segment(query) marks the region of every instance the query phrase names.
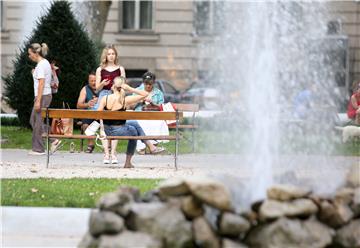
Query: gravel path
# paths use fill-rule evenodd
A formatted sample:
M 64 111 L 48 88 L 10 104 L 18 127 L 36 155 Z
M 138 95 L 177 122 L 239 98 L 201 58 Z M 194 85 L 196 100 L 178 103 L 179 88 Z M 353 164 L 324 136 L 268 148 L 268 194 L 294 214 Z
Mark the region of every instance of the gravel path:
M 1 149 L 1 178 L 37 178 L 41 177 L 52 178 L 72 178 L 76 177 L 89 178 L 162 178 L 197 175 L 214 175 L 225 174 L 235 176 L 242 178 L 250 178 L 253 166 L 252 160 L 247 157 L 238 155 L 210 154 L 180 154 L 178 162 L 178 170 L 174 170 L 174 160 L 173 156 L 167 155 L 135 155 L 133 160 L 135 167 L 134 169 L 126 169 L 122 168 L 122 164 L 116 165 L 106 165 L 102 164 L 102 154 L 98 153 L 92 154 L 80 153 L 58 152 L 50 157 L 50 166 L 46 169 L 46 156 L 36 156 L 28 155 L 28 150 L 14 149 Z M 291 178 L 291 174 L 310 180 L 319 180 L 319 178 L 343 178 L 349 166 L 354 163 L 360 163 L 360 157 L 343 157 L 337 156 L 331 157 L 309 156 L 282 156 L 277 162 L 273 169 L 273 175 L 289 174 Z M 125 160 L 125 155 L 119 153 L 118 158 L 120 163 Z

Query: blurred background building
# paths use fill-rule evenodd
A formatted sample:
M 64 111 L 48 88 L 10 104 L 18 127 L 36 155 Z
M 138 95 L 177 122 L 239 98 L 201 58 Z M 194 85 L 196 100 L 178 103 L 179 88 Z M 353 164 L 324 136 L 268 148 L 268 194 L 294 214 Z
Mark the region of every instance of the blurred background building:
M 193 82 L 203 78 L 208 74 L 207 67 L 207 61 L 212 55 L 199 53 L 199 46 L 210 44 L 216 36 L 216 28 L 215 13 L 218 9 L 215 5 L 222 2 L 210 1 L 137 1 L 112 1 L 110 6 L 101 40 L 107 44 L 113 44 L 117 46 L 120 58 L 120 62 L 126 69 L 127 77 L 138 77 L 148 70 L 155 72 L 158 78 L 171 81 L 177 89 L 183 90 L 189 87 Z M 333 57 L 340 60 L 339 76 L 339 82 L 344 88 L 349 89 L 353 80 L 360 78 L 360 1 L 335 1 L 326 3 L 330 11 L 328 23 L 328 31 L 329 37 L 344 40 L 345 44 L 343 54 Z M 26 21 L 26 16 L 32 14 L 31 7 L 39 8 L 39 3 L 32 2 L 28 3 L 14 1 L 1 1 L 1 75 L 6 75 L 12 72 L 13 66 L 12 62 L 24 40 L 24 25 L 35 25 Z M 1 111 L 11 111 L 3 103 Z

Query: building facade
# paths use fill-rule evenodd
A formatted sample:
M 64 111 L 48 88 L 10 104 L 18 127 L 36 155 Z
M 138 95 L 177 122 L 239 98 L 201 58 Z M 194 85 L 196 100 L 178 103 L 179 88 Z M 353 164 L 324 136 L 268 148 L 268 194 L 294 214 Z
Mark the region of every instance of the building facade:
M 206 72 L 206 58 L 200 58 L 198 45 L 207 42 L 211 43 L 214 23 L 212 15 L 215 10 L 215 2 L 209 1 L 137 1 L 113 1 L 110 9 L 103 36 L 103 41 L 108 44 L 113 44 L 117 46 L 120 58 L 120 62 L 126 69 L 127 77 L 136 77 L 148 70 L 154 71 L 158 77 L 172 81 L 177 88 L 184 89 L 188 87 L 192 81 L 200 77 L 202 72 Z M 360 1 L 338 1 L 336 2 L 327 2 L 330 12 L 329 24 L 336 34 L 345 35 L 349 38 L 348 69 L 349 81 L 360 79 Z M 23 2 L 1 1 L 1 76 L 6 75 L 12 72 L 12 63 L 21 44 L 23 20 L 25 9 Z M 9 112 L 5 104 L 2 109 Z M 202 21 L 198 20 L 201 15 Z

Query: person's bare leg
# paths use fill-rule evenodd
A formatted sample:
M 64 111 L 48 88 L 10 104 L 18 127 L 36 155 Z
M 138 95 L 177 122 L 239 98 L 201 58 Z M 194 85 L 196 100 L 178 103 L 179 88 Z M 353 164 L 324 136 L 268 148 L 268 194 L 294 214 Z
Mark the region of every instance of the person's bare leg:
M 102 146 L 103 144 L 104 152 L 104 164 L 105 162 L 109 163 L 110 155 L 109 153 L 108 142 L 109 144 L 108 140 L 101 140 Z
M 356 113 L 355 122 L 356 125 L 360 125 L 360 113 L 358 113 L 357 115 Z
M 118 142 L 118 140 L 112 140 L 111 143 L 111 156 L 116 156 L 116 150 Z
M 118 140 L 112 140 L 111 143 L 111 158 L 112 164 L 117 164 L 118 162 L 116 154 L 116 151 Z
M 134 155 L 126 154 L 126 160 L 124 166 L 124 168 L 134 168 L 134 167 L 131 162 L 131 160 L 133 156 Z

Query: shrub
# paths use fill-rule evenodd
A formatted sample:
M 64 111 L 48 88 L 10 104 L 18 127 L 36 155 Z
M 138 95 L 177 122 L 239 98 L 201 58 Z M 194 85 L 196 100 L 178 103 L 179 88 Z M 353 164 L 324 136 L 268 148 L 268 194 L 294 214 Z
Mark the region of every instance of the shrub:
M 64 1 L 55 1 L 51 5 L 46 14 L 37 21 L 36 26 L 30 38 L 20 48 L 20 53 L 16 58 L 14 62 L 14 69 L 13 73 L 4 78 L 5 84 L 5 100 L 17 112 L 21 126 L 28 126 L 34 99 L 33 82 L 31 71 L 36 65 L 28 59 L 27 49 L 31 43 L 46 43 L 49 47 L 49 53 L 47 57 L 50 62 L 54 58 L 60 68 L 59 78 L 60 84 L 58 93 L 53 96 L 51 107 L 62 107 L 62 101 L 68 102 L 71 108 L 75 108 L 78 96 L 82 87 L 87 81 L 89 72 L 96 69 L 97 64 L 96 57 L 96 49 L 82 25 L 76 20 L 71 10 L 70 2 Z

